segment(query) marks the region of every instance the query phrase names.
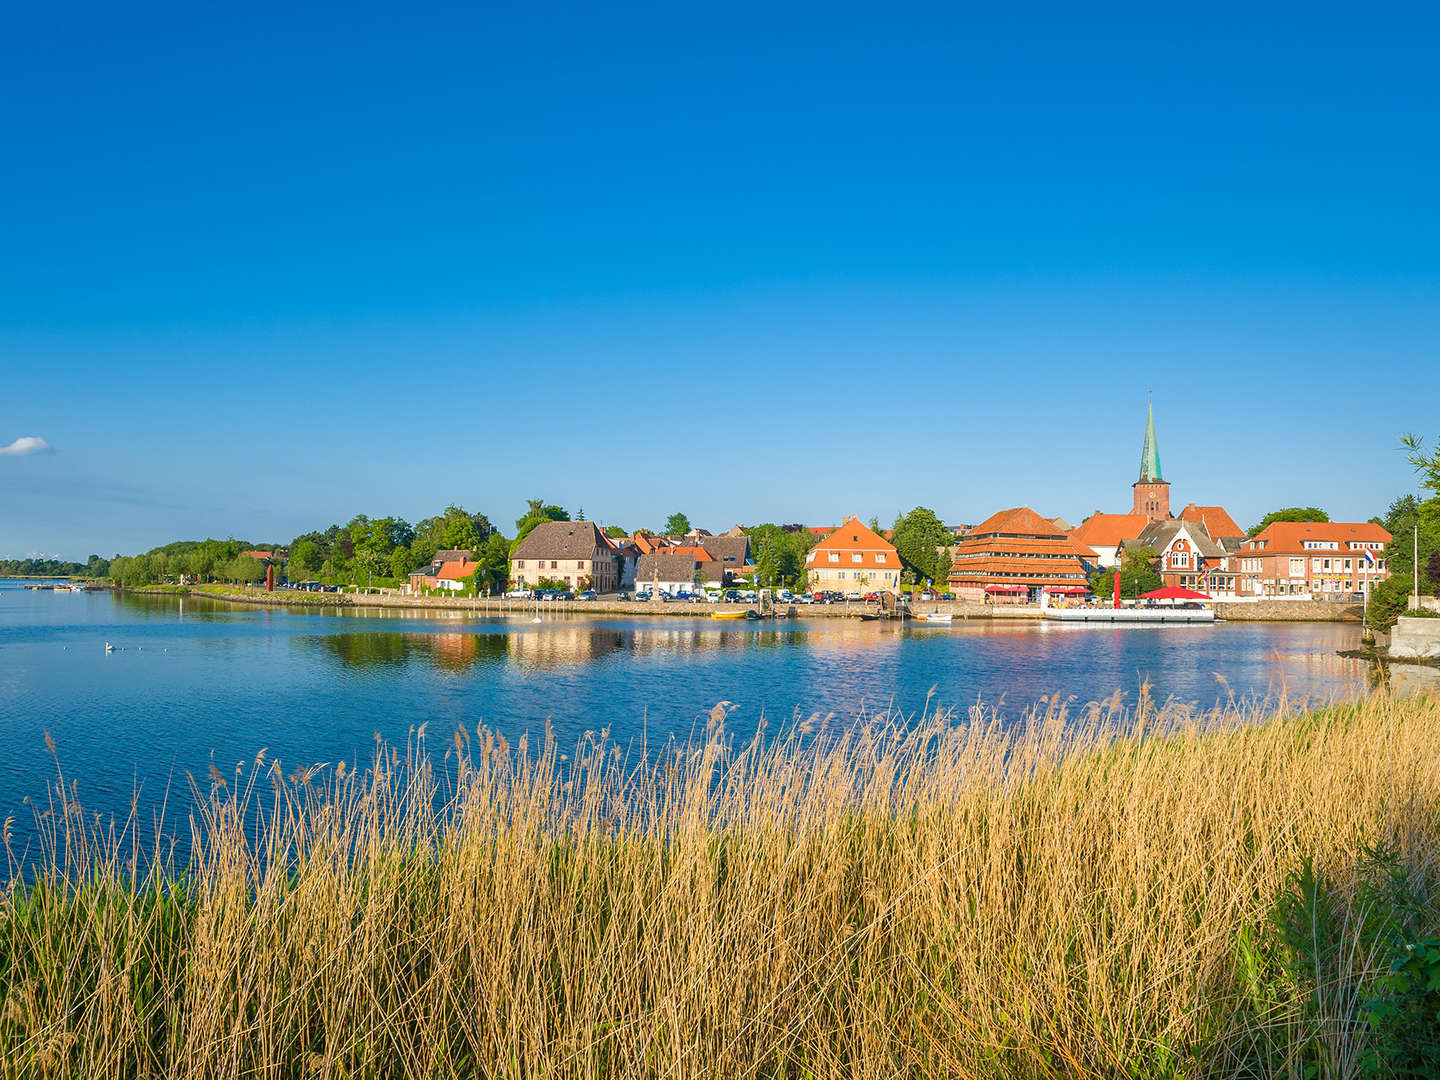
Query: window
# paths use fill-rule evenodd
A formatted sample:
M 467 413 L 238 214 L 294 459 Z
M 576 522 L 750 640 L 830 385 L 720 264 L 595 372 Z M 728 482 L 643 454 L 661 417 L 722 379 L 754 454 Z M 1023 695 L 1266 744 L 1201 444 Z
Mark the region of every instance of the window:
M 839 563 L 839 553 L 832 552 L 828 554 L 829 562 L 834 563 Z
M 858 564 L 863 562 L 863 558 L 862 554 L 858 553 L 853 553 L 851 559 L 852 557 L 852 563 Z
M 846 572 L 840 570 L 837 574 L 837 578 L 840 580 L 844 580 L 846 577 Z
M 525 564 L 524 560 L 517 560 L 517 569 L 525 569 Z
M 877 564 L 882 564 L 887 561 L 885 553 L 876 553 L 876 560 Z
M 1189 562 L 1188 557 L 1185 553 L 1179 552 L 1172 552 L 1171 559 L 1171 567 L 1174 569 L 1181 569 L 1188 568 Z

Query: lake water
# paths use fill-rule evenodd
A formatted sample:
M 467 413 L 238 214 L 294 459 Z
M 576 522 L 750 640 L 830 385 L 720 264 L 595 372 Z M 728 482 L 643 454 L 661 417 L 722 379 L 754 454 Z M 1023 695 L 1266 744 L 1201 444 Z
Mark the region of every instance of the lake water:
M 928 700 L 951 707 L 983 702 L 1015 717 L 1043 696 L 1056 695 L 1083 703 L 1122 691 L 1130 702 L 1147 679 L 1153 696 L 1209 707 L 1230 696 L 1347 696 L 1366 688 L 1368 665 L 1335 655 L 1358 644 L 1358 626 L 1329 624 L 1226 624 L 1207 627 L 1092 627 L 971 620 L 945 628 L 820 619 L 754 624 L 671 617 L 643 619 L 592 617 L 473 619 L 457 613 L 348 609 L 332 613 L 117 594 L 24 591 L 17 582 L 0 582 L 0 818 L 13 815 L 22 834 L 32 815 L 21 799 L 41 795 L 55 768 L 43 738 L 49 731 L 67 775 L 79 781 L 79 798 L 93 811 L 124 814 L 137 787 L 144 807 L 166 789 L 184 795 L 187 771 L 203 779 L 212 760 L 226 773 L 261 749 L 289 764 L 368 759 L 376 735 L 402 745 L 410 728 L 429 721 L 432 744 L 444 745 L 455 726 L 485 722 L 511 739 L 551 722 L 563 743 L 608 725 L 619 739 L 687 736 L 718 701 L 734 703 L 729 725 L 739 736 L 752 732 L 763 711 L 773 727 L 799 713 L 853 717 L 862 710 L 920 711 Z

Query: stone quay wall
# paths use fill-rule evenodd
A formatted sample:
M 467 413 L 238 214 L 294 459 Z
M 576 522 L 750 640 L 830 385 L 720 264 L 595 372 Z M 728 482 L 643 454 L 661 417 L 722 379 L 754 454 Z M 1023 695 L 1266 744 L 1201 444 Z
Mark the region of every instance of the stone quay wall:
M 263 588 L 236 586 L 220 590 L 205 588 L 180 589 L 173 586 L 125 590 L 139 594 L 164 595 L 278 606 L 366 608 L 463 612 L 478 616 L 503 616 L 529 613 L 707 617 L 713 612 L 743 610 L 759 604 L 715 604 L 699 602 L 628 601 L 543 601 L 441 596 L 406 596 L 398 594 L 313 593 L 288 590 L 266 592 Z M 1360 622 L 1362 605 L 1297 599 L 1277 599 L 1237 603 L 1218 602 L 1215 606 L 1217 617 L 1230 621 Z M 911 613 L 950 612 L 955 619 L 1037 620 L 1045 616 L 1037 604 L 991 604 L 957 601 L 911 603 Z M 835 604 L 788 605 L 777 603 L 776 610 L 801 619 L 824 618 L 856 618 L 879 610 L 874 603 L 851 602 Z
M 1440 618 L 1429 617 L 1401 616 L 1390 634 L 1388 654 L 1391 658 L 1408 659 L 1440 660 Z
M 1216 602 L 1215 607 L 1217 617 L 1229 621 L 1339 622 L 1361 622 L 1363 609 L 1362 604 L 1296 599 L 1274 599 L 1240 603 Z

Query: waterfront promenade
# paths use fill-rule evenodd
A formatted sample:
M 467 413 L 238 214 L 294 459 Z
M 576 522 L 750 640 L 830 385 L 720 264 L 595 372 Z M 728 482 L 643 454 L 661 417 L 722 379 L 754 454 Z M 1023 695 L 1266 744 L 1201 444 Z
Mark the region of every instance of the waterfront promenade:
M 201 587 L 150 586 L 123 590 L 132 594 L 176 596 L 241 603 L 312 608 L 334 607 L 424 609 L 471 612 L 480 617 L 523 615 L 527 613 L 675 617 L 706 617 L 715 612 L 744 611 L 758 604 L 608 600 L 586 601 L 540 601 L 485 597 L 407 596 L 391 593 L 313 593 L 282 589 L 267 592 L 264 588 L 247 586 Z M 1215 602 L 1216 617 L 1231 621 L 1328 622 L 1361 622 L 1361 605 L 1299 599 L 1273 599 L 1256 601 Z M 949 613 L 956 619 L 1035 620 L 1045 618 L 1045 611 L 1035 604 L 989 604 L 958 601 L 934 601 L 909 604 L 912 614 Z M 878 612 L 879 604 L 853 601 L 833 604 L 777 604 L 777 610 L 797 619 L 857 618 Z

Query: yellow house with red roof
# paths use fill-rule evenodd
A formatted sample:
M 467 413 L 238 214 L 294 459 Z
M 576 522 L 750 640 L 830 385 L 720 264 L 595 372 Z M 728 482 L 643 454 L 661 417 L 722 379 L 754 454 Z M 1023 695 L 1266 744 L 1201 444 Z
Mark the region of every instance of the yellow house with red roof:
M 809 551 L 806 557 L 807 585 L 811 591 L 833 591 L 864 594 L 873 591 L 898 589 L 901 565 L 896 548 L 852 515 Z

